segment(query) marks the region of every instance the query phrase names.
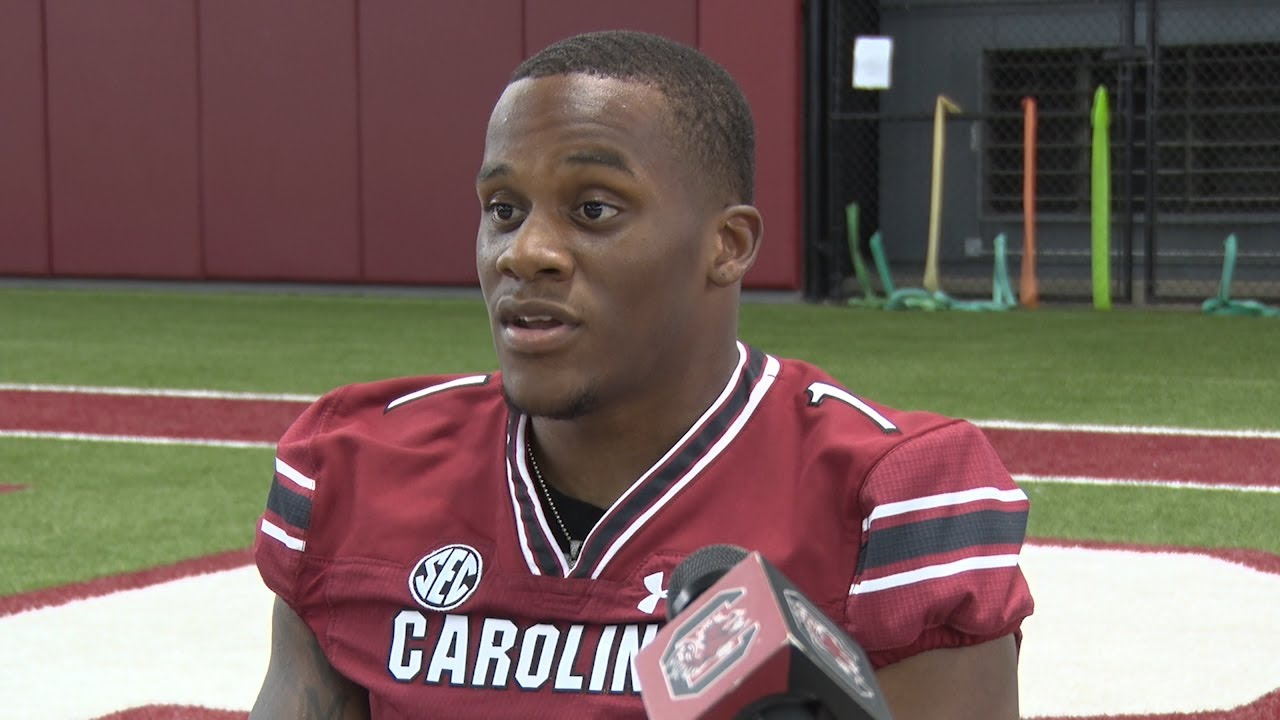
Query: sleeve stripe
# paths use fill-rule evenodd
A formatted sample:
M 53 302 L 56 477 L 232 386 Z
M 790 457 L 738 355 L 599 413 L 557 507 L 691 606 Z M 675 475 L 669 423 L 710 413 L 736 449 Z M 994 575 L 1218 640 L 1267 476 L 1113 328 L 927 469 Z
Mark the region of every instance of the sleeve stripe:
M 305 476 L 282 460 L 277 457 L 275 461 L 276 471 L 292 481 L 299 486 L 308 490 L 314 491 L 316 486 L 315 481 Z
M 854 583 L 850 589 L 850 595 L 866 594 L 914 584 L 934 579 L 947 577 L 974 570 L 992 569 L 1016 567 L 1019 563 L 1019 557 L 1016 553 L 1007 555 L 985 556 L 966 558 L 952 562 L 929 566 L 876 579 Z
M 486 384 L 490 375 L 484 374 L 457 378 L 413 392 L 393 400 L 386 406 L 384 413 L 389 412 L 397 407 L 433 394 L 459 387 Z
M 988 486 L 963 491 L 933 495 L 880 505 L 863 521 L 863 532 L 868 531 L 875 520 L 917 511 L 964 504 L 985 500 L 992 500 L 1009 503 L 1028 501 L 1027 497 L 1021 489 L 1002 489 Z
M 282 484 L 278 476 L 275 476 L 269 491 L 266 507 L 292 526 L 302 530 L 308 530 L 312 504 L 310 499 L 303 495 L 294 491 Z
M 1027 513 L 998 510 L 982 510 L 954 516 L 938 517 L 874 531 L 869 534 L 859 572 L 887 566 L 918 558 L 949 553 L 982 546 L 1021 545 L 1025 537 Z
M 261 531 L 266 535 L 278 541 L 291 550 L 300 551 L 305 550 L 306 545 L 305 541 L 291 536 L 281 528 L 275 525 L 264 518 L 261 522 Z

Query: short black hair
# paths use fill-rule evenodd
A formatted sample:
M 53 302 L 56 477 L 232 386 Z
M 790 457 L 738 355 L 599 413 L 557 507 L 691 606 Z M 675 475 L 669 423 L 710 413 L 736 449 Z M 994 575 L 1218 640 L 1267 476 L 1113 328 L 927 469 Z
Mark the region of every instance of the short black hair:
M 739 202 L 751 203 L 754 194 L 755 130 L 749 106 L 740 87 L 725 69 L 698 50 L 660 36 L 641 32 L 616 30 L 581 34 L 556 42 L 523 62 L 513 73 L 510 81 L 570 74 L 581 74 L 638 82 L 656 88 L 666 97 L 674 123 L 672 136 L 691 157 Z

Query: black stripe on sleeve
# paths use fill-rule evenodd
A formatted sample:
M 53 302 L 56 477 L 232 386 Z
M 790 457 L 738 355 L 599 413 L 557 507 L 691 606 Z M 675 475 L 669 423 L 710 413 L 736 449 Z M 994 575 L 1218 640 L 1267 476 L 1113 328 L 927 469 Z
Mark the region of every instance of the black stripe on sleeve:
M 872 529 L 860 567 L 863 571 L 930 555 L 942 554 L 979 546 L 998 545 L 1020 545 L 1024 539 L 1028 513 L 984 510 L 951 517 L 942 517 L 878 530 Z
M 284 521 L 297 528 L 304 530 L 308 529 L 311 511 L 311 500 L 304 496 L 291 490 L 283 485 L 278 475 L 273 478 L 267 501 L 267 509 L 281 517 Z

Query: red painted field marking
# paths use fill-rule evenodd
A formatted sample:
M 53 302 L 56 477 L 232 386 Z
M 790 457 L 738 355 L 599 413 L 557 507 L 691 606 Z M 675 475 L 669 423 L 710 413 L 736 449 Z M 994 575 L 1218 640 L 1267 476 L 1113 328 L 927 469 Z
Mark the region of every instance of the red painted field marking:
M 0 483 L 0 494 L 15 492 L 25 490 L 29 487 L 22 484 L 10 484 Z
M 1150 715 L 1107 715 L 1104 720 L 1273 720 L 1280 717 L 1280 689 L 1246 706 L 1227 711 Z M 163 706 L 153 705 L 117 712 L 95 720 L 245 720 L 249 713 L 188 706 Z M 1103 718 L 1087 718 L 1083 717 L 1057 718 L 1036 717 L 1029 720 L 1103 720 Z
M 1263 437 L 1227 437 L 1149 434 L 1126 434 L 1067 431 L 1016 430 L 985 428 L 985 433 L 1010 471 L 1016 474 L 1077 477 L 1113 478 L 1205 484 L 1274 487 L 1280 484 L 1280 440 Z
M 220 710 L 202 707 L 166 705 L 149 705 L 112 713 L 95 719 L 96 720 L 245 720 L 248 716 L 247 712 Z
M 157 436 L 171 438 L 212 438 L 236 441 L 274 442 L 308 404 L 304 402 L 207 398 L 91 394 L 39 391 L 0 391 L 0 430 L 130 436 Z
M 200 444 L 241 443 L 273 444 L 310 401 L 309 396 L 181 390 L 63 386 L 26 386 L 0 383 L 0 435 L 52 437 L 75 440 L 172 443 L 190 440 Z M 1210 486 L 1280 488 L 1280 434 L 1158 428 L 1119 428 L 991 421 L 979 424 L 1013 475 L 1077 478 L 1106 478 Z
M 252 553 L 250 549 L 241 549 L 120 574 L 8 596 L 0 596 L 0 617 L 40 608 L 60 606 L 78 600 L 98 597 L 120 591 L 143 588 L 183 578 L 242 567 L 252 562 Z

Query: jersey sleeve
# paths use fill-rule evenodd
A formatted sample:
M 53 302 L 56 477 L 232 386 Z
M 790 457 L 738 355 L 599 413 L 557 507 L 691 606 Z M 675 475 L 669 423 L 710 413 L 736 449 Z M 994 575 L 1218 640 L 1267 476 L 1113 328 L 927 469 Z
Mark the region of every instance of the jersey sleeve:
M 1020 643 L 1020 622 L 1033 611 L 1033 601 L 1018 562 L 1029 510 L 1028 497 L 1017 486 L 983 433 L 968 422 L 955 421 L 911 438 L 889 451 L 871 470 L 860 492 L 861 538 L 858 561 L 846 608 L 846 619 L 877 668 L 932 649 L 973 645 L 1013 633 Z
M 312 528 L 312 511 L 316 495 L 321 463 L 314 449 L 316 437 L 323 429 L 342 390 L 338 390 L 323 397 L 307 408 L 283 434 L 277 445 L 272 477 L 264 510 L 258 519 L 253 551 L 258 570 L 266 585 L 301 615 L 310 597 L 302 569 Z

